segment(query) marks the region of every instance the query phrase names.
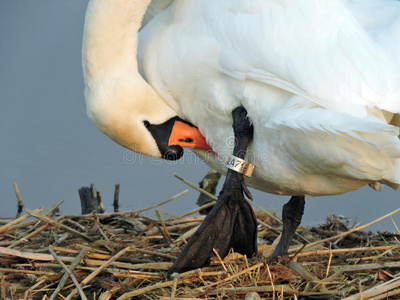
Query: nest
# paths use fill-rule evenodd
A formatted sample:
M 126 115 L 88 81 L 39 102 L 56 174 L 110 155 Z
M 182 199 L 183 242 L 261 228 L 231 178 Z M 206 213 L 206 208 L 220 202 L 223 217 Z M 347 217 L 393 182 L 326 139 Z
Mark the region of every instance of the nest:
M 257 210 L 259 245 L 259 254 L 251 259 L 232 252 L 222 260 L 216 251 L 210 266 L 166 278 L 167 271 L 184 245 L 205 217 L 192 215 L 204 207 L 180 216 L 162 215 L 156 210 L 157 220 L 142 216 L 141 211 L 156 209 L 158 205 L 138 211 L 107 214 L 69 215 L 56 215 L 56 209 L 61 203 L 47 209 L 26 210 L 26 215 L 4 223 L 0 228 L 0 258 L 1 299 L 102 299 L 211 299 L 400 299 L 400 244 L 397 235 L 359 231 L 378 220 L 366 225 L 355 224 L 351 226 L 336 218 L 330 216 L 326 223 L 317 228 L 300 228 L 287 256 L 278 261 L 269 258 L 281 230 L 281 222 L 272 214 L 263 210 Z

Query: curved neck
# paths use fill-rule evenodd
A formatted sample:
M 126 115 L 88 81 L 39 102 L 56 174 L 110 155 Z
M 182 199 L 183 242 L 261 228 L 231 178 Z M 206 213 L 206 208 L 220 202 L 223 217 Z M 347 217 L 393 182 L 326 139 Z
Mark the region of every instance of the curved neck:
M 151 0 L 90 0 L 87 10 L 85 24 L 83 43 L 83 65 L 86 79 L 99 76 L 123 69 L 129 71 L 138 71 L 136 56 L 138 42 L 137 35 L 140 28 L 142 19 Z

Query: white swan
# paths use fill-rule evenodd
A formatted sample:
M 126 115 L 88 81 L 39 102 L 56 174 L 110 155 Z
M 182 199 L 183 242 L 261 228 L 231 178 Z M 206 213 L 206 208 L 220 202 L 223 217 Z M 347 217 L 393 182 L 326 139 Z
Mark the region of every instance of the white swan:
M 177 117 L 177 113 L 167 105 L 145 81 L 138 72 L 136 55 L 137 43 L 137 33 L 140 28 L 143 16 L 150 1 L 104 0 L 93 0 L 89 2 L 86 17 L 83 44 L 83 67 L 85 83 L 85 95 L 88 115 L 97 127 L 117 143 L 136 152 L 150 156 L 171 159 L 178 159 L 182 154 L 182 148 L 174 144 L 174 140 L 183 146 L 210 149 L 196 127 L 188 126 Z M 172 132 L 175 121 L 181 133 Z M 187 142 L 189 134 L 193 141 Z M 151 11 L 148 19 L 152 17 Z
M 158 140 L 159 136 L 144 126 L 161 124 L 162 129 L 176 114 L 196 125 L 214 151 L 211 155 L 199 149 L 198 154 L 217 170 L 224 172 L 226 162 L 233 149 L 232 110 L 243 105 L 254 127 L 254 141 L 249 145 L 247 159 L 256 166 L 253 176 L 246 181 L 249 185 L 270 193 L 290 195 L 330 195 L 344 193 L 370 184 L 378 188 L 381 183 L 397 188 L 400 183 L 400 149 L 398 119 L 400 108 L 400 2 L 395 0 L 269 0 L 189 0 L 175 0 L 157 15 L 140 31 L 138 44 L 137 33 L 150 0 L 91 0 L 87 13 L 84 43 L 84 65 L 88 114 L 98 127 L 118 143 L 137 152 L 158 157 L 165 156 Z M 139 70 L 148 83 L 139 75 L 135 53 L 138 46 Z M 191 139 L 177 138 L 177 143 Z
M 140 34 L 139 57 L 141 72 L 162 98 L 184 118 L 196 125 L 219 156 L 221 164 L 213 166 L 222 171 L 233 146 L 225 142 L 232 134 L 230 112 L 240 104 L 246 108 L 255 127 L 255 141 L 249 150 L 254 154 L 250 159 L 257 167 L 250 184 L 270 193 L 294 195 L 298 194 L 315 195 L 341 194 L 373 182 L 387 183 L 396 186 L 400 179 L 400 172 L 397 160 L 399 153 L 398 128 L 387 124 L 395 113 L 400 112 L 400 34 L 400 3 L 394 0 L 324 1 L 316 0 L 294 1 L 183 1 L 175 0 L 171 6 L 152 20 Z

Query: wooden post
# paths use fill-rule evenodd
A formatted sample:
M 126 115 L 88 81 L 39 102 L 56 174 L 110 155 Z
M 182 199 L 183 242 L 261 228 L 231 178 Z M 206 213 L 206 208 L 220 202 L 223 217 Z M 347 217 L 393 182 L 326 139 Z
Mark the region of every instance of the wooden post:
M 17 197 L 18 207 L 16 218 L 19 218 L 23 210 L 23 204 L 20 194 L 19 188 L 17 183 L 15 183 L 13 184 L 16 196 Z
M 117 184 L 115 185 L 114 202 L 113 201 L 114 212 L 119 212 L 119 194 L 120 186 L 121 185 Z
M 99 210 L 100 213 L 104 213 L 105 211 L 104 206 L 102 200 L 102 198 L 99 191 L 97 191 L 97 198 L 98 202 Z
M 90 187 L 83 187 L 78 190 L 81 202 L 81 208 L 82 214 L 89 214 L 94 212 L 98 214 L 101 210 L 98 199 L 98 193 L 95 187 L 92 183 Z
M 199 187 L 214 195 L 215 195 L 217 186 L 221 175 L 220 173 L 213 169 L 210 169 L 210 170 L 202 180 L 199 184 Z M 211 202 L 215 200 L 212 199 L 203 193 L 201 193 L 198 198 L 197 203 L 200 207 Z M 209 206 L 209 208 L 201 210 L 199 214 L 206 215 L 213 208 Z

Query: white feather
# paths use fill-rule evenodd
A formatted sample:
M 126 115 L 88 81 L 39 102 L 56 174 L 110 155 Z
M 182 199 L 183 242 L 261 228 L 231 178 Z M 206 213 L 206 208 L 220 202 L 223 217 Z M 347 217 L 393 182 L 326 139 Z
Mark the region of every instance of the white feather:
M 341 193 L 356 189 L 366 184 L 384 183 L 396 187 L 400 182 L 399 159 L 400 155 L 399 128 L 389 124 L 394 114 L 400 112 L 400 2 L 393 0 L 218 0 L 174 0 L 166 9 L 158 13 L 140 32 L 138 55 L 140 72 L 162 98 L 182 116 L 198 126 L 216 152 L 216 156 L 209 159 L 211 165 L 223 171 L 225 161 L 232 149 L 231 111 L 240 104 L 246 108 L 255 128 L 255 138 L 249 149 L 249 160 L 256 164 L 256 171 L 249 184 L 266 191 L 281 194 L 301 194 L 316 195 Z
M 140 71 L 164 100 L 184 117 L 198 126 L 216 152 L 219 163 L 210 162 L 223 171 L 223 163 L 233 148 L 226 141 L 232 134 L 230 113 L 237 105 L 244 105 L 255 127 L 255 141 L 248 151 L 256 153 L 251 159 L 257 164 L 255 175 L 248 183 L 272 193 L 301 194 L 335 194 L 354 189 L 371 182 L 400 183 L 400 172 L 397 161 L 400 154 L 399 129 L 386 123 L 389 118 L 382 110 L 399 114 L 400 108 L 400 2 L 392 0 L 332 0 L 328 1 L 316 0 L 220 0 L 175 0 L 166 10 L 157 15 L 141 33 L 139 47 Z M 268 151 L 268 159 L 262 162 L 258 157 L 262 151 Z

